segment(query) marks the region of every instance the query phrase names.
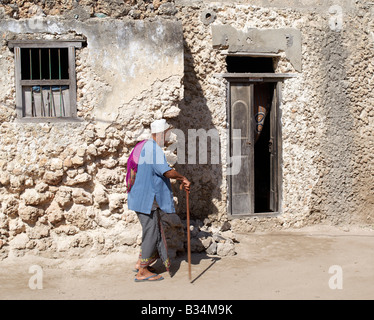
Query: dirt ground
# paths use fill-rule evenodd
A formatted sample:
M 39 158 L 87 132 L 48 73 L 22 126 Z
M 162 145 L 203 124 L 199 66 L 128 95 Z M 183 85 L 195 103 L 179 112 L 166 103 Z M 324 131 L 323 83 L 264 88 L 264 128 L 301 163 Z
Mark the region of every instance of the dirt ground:
M 109 256 L 86 259 L 49 259 L 32 256 L 4 260 L 0 262 L 0 299 L 125 299 L 198 300 L 203 299 L 216 300 L 287 299 L 374 299 L 374 230 L 370 227 L 343 229 L 319 226 L 295 230 L 268 233 L 240 234 L 236 246 L 237 256 L 219 258 L 202 254 L 192 254 L 192 282 L 188 278 L 188 265 L 184 256 L 173 261 L 171 277 L 160 264 L 156 264 L 156 270 L 164 276 L 164 281 L 152 283 L 135 283 L 133 268 L 137 256 L 113 254 Z M 29 274 L 30 267 L 37 265 L 43 276 L 35 280 L 37 273 L 34 268 Z M 42 285 L 42 289 L 30 288 L 37 283 Z

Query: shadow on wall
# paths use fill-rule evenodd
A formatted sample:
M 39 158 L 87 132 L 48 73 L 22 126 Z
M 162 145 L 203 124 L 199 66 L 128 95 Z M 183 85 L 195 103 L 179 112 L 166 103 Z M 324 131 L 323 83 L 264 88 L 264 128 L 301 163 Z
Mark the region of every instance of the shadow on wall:
M 201 79 L 204 75 L 199 75 L 194 68 L 195 62 L 188 44 L 184 40 L 184 98 L 179 104 L 180 111 L 179 116 L 175 119 L 170 119 L 170 121 L 175 128 L 182 130 L 185 136 L 185 153 L 186 164 L 181 164 L 177 162 L 175 165 L 176 170 L 187 177 L 191 181 L 190 204 L 190 209 L 191 219 L 199 219 L 203 221 L 210 215 L 218 216 L 218 208 L 213 204 L 213 200 L 222 201 L 222 196 L 220 188 L 222 182 L 222 168 L 221 164 L 211 164 L 211 141 L 209 137 L 207 139 L 207 164 L 199 164 L 199 137 L 196 138 L 196 164 L 192 164 L 188 163 L 188 130 L 193 129 L 197 130 L 202 129 L 207 132 L 211 129 L 218 129 L 214 126 L 211 112 L 207 105 L 207 101 L 200 83 Z M 178 197 L 178 204 L 176 209 L 182 220 L 186 218 L 186 201 L 185 192 L 179 190 L 179 182 L 173 186 L 174 195 Z M 220 149 L 217 159 L 221 159 Z

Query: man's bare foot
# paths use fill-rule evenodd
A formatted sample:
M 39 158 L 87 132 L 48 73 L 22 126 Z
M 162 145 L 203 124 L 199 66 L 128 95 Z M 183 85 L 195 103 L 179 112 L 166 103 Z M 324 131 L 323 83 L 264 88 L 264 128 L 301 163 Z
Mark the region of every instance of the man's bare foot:
M 154 281 L 161 280 L 162 276 L 158 274 L 158 275 L 148 270 L 148 268 L 141 268 L 141 267 L 137 270 L 139 270 L 136 276 L 136 279 L 139 280 L 143 280 L 147 278 L 148 281 Z

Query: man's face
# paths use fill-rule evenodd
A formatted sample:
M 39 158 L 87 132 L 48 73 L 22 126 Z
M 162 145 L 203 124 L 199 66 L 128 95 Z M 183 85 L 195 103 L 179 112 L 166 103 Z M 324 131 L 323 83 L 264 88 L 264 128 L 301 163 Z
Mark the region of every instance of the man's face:
M 165 131 L 161 133 L 160 134 L 160 141 L 162 141 L 162 145 L 165 146 L 167 146 L 168 142 L 169 142 L 171 133 L 171 129 L 170 128 Z
M 170 140 L 171 130 L 171 128 L 167 129 L 164 133 L 164 145 Z
M 161 132 L 156 134 L 156 142 L 162 147 L 166 146 L 168 141 L 170 140 L 171 130 L 171 128 L 170 128 L 163 132 Z

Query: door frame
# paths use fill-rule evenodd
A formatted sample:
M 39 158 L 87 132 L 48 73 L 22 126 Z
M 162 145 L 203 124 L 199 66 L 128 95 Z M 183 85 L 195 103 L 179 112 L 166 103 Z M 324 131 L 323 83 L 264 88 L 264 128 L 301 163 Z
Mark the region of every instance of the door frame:
M 275 76 L 275 74 L 252 74 L 245 77 L 241 74 L 225 74 L 224 77 L 227 81 L 226 107 L 227 121 L 227 128 L 230 129 L 231 121 L 231 101 L 230 86 L 232 82 L 240 82 L 254 84 L 264 82 L 271 82 L 275 84 L 275 88 L 276 100 L 275 104 L 276 110 L 276 130 L 277 140 L 276 144 L 277 152 L 277 210 L 274 212 L 270 212 L 242 214 L 232 214 L 232 200 L 231 185 L 232 181 L 230 175 L 226 175 L 227 189 L 226 187 L 227 195 L 227 215 L 229 220 L 233 219 L 251 217 L 274 217 L 282 214 L 282 200 L 283 188 L 282 190 L 283 181 L 282 142 L 282 122 L 281 103 L 282 99 L 281 95 L 282 91 L 282 83 L 285 78 L 294 77 L 285 74 Z M 227 141 L 227 151 L 230 152 L 231 148 L 231 130 L 228 130 L 229 134 Z

